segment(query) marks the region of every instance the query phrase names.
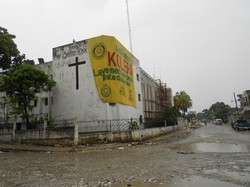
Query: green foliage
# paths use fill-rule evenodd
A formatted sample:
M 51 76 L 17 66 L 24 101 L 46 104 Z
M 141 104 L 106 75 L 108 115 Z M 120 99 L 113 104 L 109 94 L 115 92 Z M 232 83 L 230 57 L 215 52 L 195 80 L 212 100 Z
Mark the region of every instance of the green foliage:
M 188 111 L 186 110 L 192 107 L 192 102 L 191 97 L 184 91 L 180 91 L 182 92 L 177 92 L 173 99 L 174 99 L 174 105 L 175 107 L 183 112 L 183 116 L 185 116 L 185 113 Z
M 41 117 L 39 118 L 35 117 L 31 119 L 31 123 L 32 127 L 37 127 L 39 125 L 43 125 L 45 120 L 46 122 L 47 120 L 47 127 L 50 128 L 54 128 L 55 124 L 55 120 L 52 116 L 48 117 L 50 118 L 46 117 L 45 118 Z
M 47 118 L 48 125 L 47 123 L 48 128 L 54 128 L 55 126 L 55 118 L 51 117 L 53 116 L 51 114 L 48 120 Z
M 131 121 L 129 121 L 129 129 L 132 130 L 139 129 L 137 122 L 131 118 Z
M 216 103 L 210 106 L 209 110 L 212 114 L 215 119 L 218 118 L 223 119 L 221 120 L 226 121 L 228 112 L 229 112 L 230 107 L 229 105 L 225 105 L 225 103 L 221 102 L 216 102 Z
M 195 111 L 189 111 L 187 115 L 186 116 L 188 119 L 197 118 L 197 115 Z
M 167 125 L 176 125 L 177 123 L 177 117 L 180 117 L 181 115 L 179 111 L 179 110 L 174 107 L 171 107 L 167 106 L 166 109 L 165 113 L 165 117 Z
M 27 64 L 18 64 L 12 66 L 2 74 L 0 84 L 0 91 L 5 92 L 7 97 L 8 97 L 11 105 L 13 114 L 22 115 L 22 117 L 26 119 L 27 124 L 29 125 L 29 117 L 28 113 L 33 109 L 32 101 L 35 101 L 37 98 L 36 94 L 45 91 L 49 91 L 56 85 L 55 81 L 49 79 L 47 74 L 41 70 L 36 69 L 32 66 Z
M 211 110 L 205 109 L 202 111 L 203 117 L 204 119 L 211 120 L 213 119 L 213 115 Z
M 21 63 L 24 58 L 24 55 L 20 55 L 20 53 L 16 45 L 13 40 L 14 38 L 15 40 L 15 35 L 9 34 L 6 28 L 0 27 L 0 69 L 4 69 L 2 70 L 8 69 L 11 65 L 12 64 L 16 64 Z
M 221 102 L 217 102 L 213 104 L 212 104 L 209 109 L 205 109 L 201 112 L 203 113 L 199 113 L 199 117 L 198 119 L 212 120 L 215 119 L 222 119 L 224 122 L 227 121 L 227 115 L 228 115 L 230 110 L 230 106 L 225 104 L 226 103 Z
M 202 120 L 208 120 L 209 121 L 214 119 L 213 112 L 213 111 L 206 109 L 205 109 L 201 112 L 197 113 L 197 119 Z
M 203 120 L 204 118 L 203 117 L 203 113 L 199 112 L 198 112 L 196 116 L 197 119 L 199 120 Z
M 32 126 L 37 127 L 38 125 L 42 125 L 44 122 L 44 118 L 42 117 L 38 118 L 36 117 L 32 119 L 31 118 L 31 122 Z

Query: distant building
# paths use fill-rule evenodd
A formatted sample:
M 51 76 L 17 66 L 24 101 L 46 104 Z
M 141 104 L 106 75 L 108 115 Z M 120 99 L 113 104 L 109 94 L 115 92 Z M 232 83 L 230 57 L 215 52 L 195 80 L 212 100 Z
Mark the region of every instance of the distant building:
M 238 96 L 240 103 L 240 108 L 242 111 L 241 113 L 243 118 L 246 119 L 250 120 L 250 90 L 248 90 L 244 91 L 241 95 L 240 93 Z
M 34 60 L 32 60 L 26 59 L 28 60 L 24 60 L 24 63 L 31 65 L 35 65 L 35 64 Z
M 166 83 L 162 83 L 161 80 L 156 80 L 153 78 L 147 73 L 142 69 L 141 70 L 140 75 L 141 75 L 142 95 L 143 105 L 144 117 L 146 122 L 157 121 L 164 121 L 164 112 L 166 111 L 166 107 L 169 106 L 171 107 L 173 103 L 172 100 L 172 92 L 171 88 L 167 88 L 167 87 Z

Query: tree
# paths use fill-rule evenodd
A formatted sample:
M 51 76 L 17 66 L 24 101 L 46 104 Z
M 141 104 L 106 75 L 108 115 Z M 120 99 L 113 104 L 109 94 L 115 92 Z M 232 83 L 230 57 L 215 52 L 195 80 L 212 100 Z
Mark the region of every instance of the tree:
M 197 115 L 195 111 L 189 111 L 186 116 L 190 121 L 192 118 L 197 118 Z
M 206 119 L 204 116 L 204 114 L 200 112 L 198 112 L 196 116 L 197 119 L 199 120 L 203 120 L 205 118 Z
M 205 109 L 203 111 L 202 109 L 203 118 L 207 120 L 212 120 L 213 119 L 213 115 L 211 110 Z
M 167 125 L 176 125 L 177 123 L 177 117 L 181 116 L 180 112 L 179 111 L 179 110 L 174 107 L 171 107 L 167 106 L 165 112 L 165 117 Z
M 47 74 L 41 70 L 36 69 L 32 66 L 27 64 L 19 64 L 11 66 L 8 70 L 6 70 L 0 78 L 0 91 L 4 92 L 8 98 L 12 109 L 12 113 L 18 115 L 22 115 L 22 117 L 26 119 L 27 126 L 29 127 L 30 123 L 29 122 L 29 113 L 34 107 L 31 101 L 36 101 L 37 97 L 36 94 L 45 91 L 49 91 L 55 86 L 56 82 L 52 80 L 50 80 Z
M 180 91 L 182 92 L 177 92 L 173 99 L 174 99 L 174 105 L 175 107 L 183 112 L 183 116 L 185 116 L 185 114 L 187 111 L 187 109 L 192 107 L 192 101 L 190 97 L 185 91 Z
M 212 115 L 213 113 L 214 118 L 218 118 L 223 120 L 224 121 L 228 120 L 227 119 L 227 115 L 229 111 L 230 107 L 231 106 L 227 105 L 223 102 L 216 102 L 216 103 L 210 106 L 209 111 L 211 111 Z
M 9 68 L 11 65 L 12 64 L 16 64 L 21 63 L 24 58 L 24 55 L 20 55 L 20 53 L 16 45 L 13 40 L 14 38 L 15 40 L 15 35 L 9 34 L 6 28 L 0 27 L 0 69 L 4 70 Z

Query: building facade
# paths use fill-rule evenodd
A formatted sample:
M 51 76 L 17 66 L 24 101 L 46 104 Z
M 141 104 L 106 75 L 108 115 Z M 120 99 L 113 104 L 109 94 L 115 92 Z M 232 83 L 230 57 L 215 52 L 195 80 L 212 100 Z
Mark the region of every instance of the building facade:
M 172 90 L 159 80 L 155 80 L 141 68 L 138 60 L 117 40 L 113 37 L 107 36 L 99 36 L 97 37 L 88 39 L 53 48 L 53 61 L 45 63 L 41 58 L 35 67 L 44 71 L 52 79 L 57 83 L 51 92 L 45 92 L 38 94 L 38 99 L 34 104 L 34 108 L 32 112 L 33 118 L 39 119 L 42 118 L 52 119 L 56 122 L 63 123 L 73 120 L 77 120 L 80 124 L 80 131 L 96 131 L 94 130 L 104 131 L 111 130 L 111 124 L 119 122 L 122 126 L 121 120 L 127 124 L 130 119 L 135 120 L 139 125 L 140 123 L 164 118 L 164 109 L 168 106 L 172 106 Z M 128 128 L 125 124 L 123 128 Z
M 244 91 L 241 95 L 240 93 L 238 96 L 240 102 L 240 106 L 241 112 L 243 119 L 246 119 L 250 121 L 250 90 L 248 90 Z
M 166 109 L 167 106 L 172 107 L 173 105 L 172 89 L 167 87 L 167 84 L 162 82 L 160 79 L 156 80 L 153 78 L 146 72 L 141 68 L 141 72 L 140 73 L 141 77 L 142 95 L 143 106 L 144 116 L 144 121 L 146 122 L 159 121 L 164 121 L 164 113 Z
M 54 79 L 57 83 L 54 89 L 49 93 L 42 93 L 39 97 L 39 101 L 33 111 L 35 115 L 47 114 L 52 115 L 55 120 L 60 121 L 75 119 L 82 123 L 87 122 L 96 127 L 100 121 L 123 120 L 133 119 L 138 120 L 143 117 L 143 108 L 142 101 L 138 98 L 141 94 L 141 84 L 140 80 L 136 78 L 140 73 L 140 65 L 138 60 L 128 52 L 124 46 L 117 41 L 114 37 L 105 36 L 102 36 L 85 40 L 54 48 L 53 51 L 53 63 L 41 63 L 36 67 L 42 69 Z

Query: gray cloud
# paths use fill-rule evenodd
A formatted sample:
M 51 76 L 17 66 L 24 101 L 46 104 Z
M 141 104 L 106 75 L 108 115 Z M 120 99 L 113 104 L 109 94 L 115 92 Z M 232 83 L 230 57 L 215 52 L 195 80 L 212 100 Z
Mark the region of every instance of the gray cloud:
M 246 0 L 159 0 L 155 1 L 151 0 L 129 0 L 129 7 L 132 32 L 133 53 L 140 61 L 143 68 L 153 76 L 160 78 L 176 91 L 184 90 L 192 97 L 194 104 L 193 110 L 201 111 L 219 100 L 232 105 L 233 92 L 240 93 L 250 88 L 248 77 L 250 66 L 250 1 Z M 81 40 L 100 35 L 110 35 L 114 36 L 129 49 L 129 42 L 127 18 L 125 1 L 109 0 L 55 0 L 51 1 L 47 0 L 42 1 L 34 0 L 1 0 L 1 5 L 0 20 L 1 25 L 17 36 L 16 42 L 20 51 L 26 54 L 27 58 L 36 60 L 39 56 L 48 61 L 52 59 L 52 48 L 72 42 L 72 39 Z

